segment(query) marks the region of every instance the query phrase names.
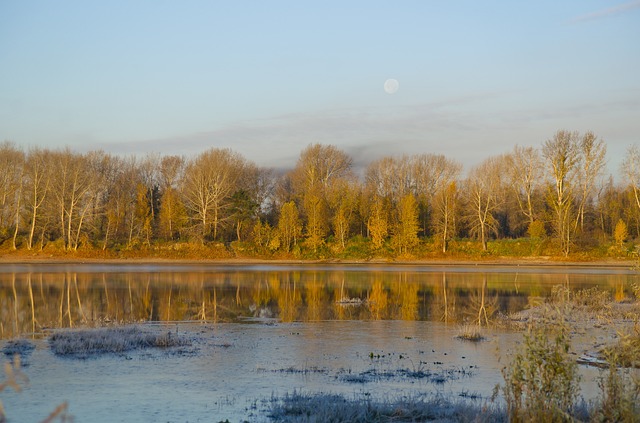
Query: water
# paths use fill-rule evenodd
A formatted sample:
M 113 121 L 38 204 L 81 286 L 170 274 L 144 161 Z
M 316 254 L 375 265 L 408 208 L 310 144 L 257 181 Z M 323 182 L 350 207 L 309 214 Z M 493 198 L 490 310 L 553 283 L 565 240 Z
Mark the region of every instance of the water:
M 455 322 L 472 319 L 483 303 L 494 312 L 510 313 L 519 310 L 549 294 L 553 286 L 561 284 L 571 288 L 598 286 L 609 291 L 617 298 L 622 298 L 637 275 L 626 268 L 535 267 L 357 266 L 264 266 L 138 265 L 11 265 L 3 264 L 0 269 L 0 338 L 10 338 L 25 334 L 40 333 L 43 329 L 103 324 L 108 322 L 171 321 L 193 320 L 219 322 L 236 322 L 248 317 L 273 317 L 286 322 L 336 320 L 421 320 Z
M 297 391 L 342 393 L 349 397 L 389 398 L 435 392 L 454 397 L 489 397 L 495 385 L 503 381 L 500 372 L 521 335 L 509 331 L 487 330 L 485 342 L 473 343 L 456 340 L 461 322 L 477 319 L 479 306 L 484 304 L 490 314 L 516 312 L 548 295 L 556 284 L 577 288 L 599 286 L 620 298 L 638 277 L 634 272 L 620 268 L 545 267 L 541 268 L 478 267 L 372 266 L 31 265 L 3 265 L 0 269 L 0 321 L 3 338 L 28 337 L 37 345 L 23 370 L 31 381 L 20 394 L 7 390 L 0 394 L 8 416 L 15 421 L 41 421 L 60 403 L 67 401 L 76 421 L 235 421 L 264 419 L 264 401 L 273 396 Z M 148 350 L 86 359 L 63 358 L 52 355 L 45 338 L 52 328 L 96 326 L 117 322 L 140 322 L 150 330 L 167 331 L 194 339 L 193 346 L 179 351 Z M 598 372 L 582 369 L 591 383 Z

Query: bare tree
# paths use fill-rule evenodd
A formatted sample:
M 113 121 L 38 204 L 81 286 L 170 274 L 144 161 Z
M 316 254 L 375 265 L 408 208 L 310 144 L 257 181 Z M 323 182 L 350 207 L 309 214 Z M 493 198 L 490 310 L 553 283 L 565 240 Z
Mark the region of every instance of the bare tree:
M 207 236 L 211 235 L 213 239 L 217 239 L 220 225 L 225 217 L 224 212 L 229 205 L 231 196 L 237 187 L 237 183 L 246 164 L 245 159 L 228 149 L 210 149 L 187 163 L 182 188 L 182 193 L 186 209 L 200 228 L 198 232 L 203 243 Z
M 185 223 L 186 217 L 186 212 L 182 200 L 179 195 L 179 186 L 184 173 L 185 161 L 183 157 L 177 156 L 166 156 L 161 159 L 159 173 L 159 181 L 161 196 L 159 214 L 159 225 L 161 232 L 170 240 L 174 238 L 175 234 L 180 232 Z
M 365 184 L 368 191 L 380 198 L 384 198 L 391 204 L 395 204 L 402 195 L 409 192 L 409 188 L 406 183 L 407 175 L 402 175 L 402 160 L 406 161 L 406 158 L 399 160 L 392 157 L 384 157 L 369 164 L 365 171 Z
M 75 238 L 72 242 L 72 247 L 75 251 L 80 244 L 82 235 L 87 233 L 87 242 L 91 241 L 92 234 L 98 239 L 102 215 L 104 208 L 104 202 L 108 188 L 107 185 L 107 165 L 111 157 L 101 151 L 91 151 L 84 156 L 87 166 L 86 170 L 88 177 L 88 188 L 84 194 L 84 198 L 81 203 L 82 207 L 78 209 L 77 217 L 78 216 L 75 234 Z
M 506 156 L 507 168 L 507 173 L 511 190 L 521 213 L 526 219 L 528 227 L 538 219 L 539 212 L 535 198 L 535 193 L 540 189 L 543 178 L 543 164 L 538 150 L 532 147 L 526 147 L 516 146 L 512 152 Z
M 638 145 L 634 144 L 627 149 L 627 153 L 622 164 L 622 172 L 629 185 L 633 191 L 635 200 L 638 207 L 640 210 L 640 150 Z
M 467 202 L 467 219 L 470 225 L 471 233 L 476 235 L 480 240 L 482 245 L 483 251 L 487 251 L 487 238 L 490 233 L 498 234 L 498 225 L 494 215 L 495 212 L 504 201 L 503 188 L 504 161 L 502 157 L 491 157 L 472 169 L 465 183 Z
M 81 231 L 84 220 L 91 204 L 91 197 L 95 176 L 86 157 L 72 152 L 68 148 L 59 152 L 52 153 L 52 193 L 56 203 L 64 249 L 77 249 L 79 236 L 75 236 Z
M 548 200 L 554 214 L 554 227 L 563 253 L 566 257 L 570 252 L 573 228 L 572 222 L 574 210 L 575 188 L 575 177 L 579 167 L 580 159 L 579 133 L 559 130 L 552 139 L 547 140 L 543 145 L 542 154 L 546 161 L 551 178 L 551 185 Z
M 330 145 L 312 144 L 302 151 L 295 168 L 291 173 L 291 177 L 294 189 L 299 194 L 303 193 L 319 185 L 322 190 L 327 189 L 333 181 L 351 175 L 352 159 L 345 153 L 334 146 Z
M 355 219 L 356 212 L 361 189 L 359 184 L 355 179 L 351 180 L 343 179 L 333 184 L 329 192 L 328 198 L 329 206 L 332 211 L 332 224 L 333 232 L 339 241 L 342 248 L 346 248 L 346 242 L 350 234 L 352 225 Z
M 24 168 L 24 153 L 9 142 L 0 143 L 0 241 L 9 237 L 12 226 L 15 235 L 19 224 L 20 200 L 22 184 L 22 176 Z M 13 247 L 15 250 L 15 236 Z
M 606 155 L 606 146 L 604 142 L 596 137 L 592 132 L 587 132 L 582 137 L 579 142 L 580 165 L 576 176 L 577 182 L 577 214 L 575 223 L 576 229 L 579 225 L 580 231 L 584 231 L 585 211 L 587 206 L 593 198 L 594 193 L 598 180 L 603 174 L 604 168 L 606 163 L 605 159 Z
M 139 164 L 138 167 L 140 174 L 141 181 L 144 185 L 147 191 L 146 197 L 149 204 L 148 205 L 151 217 L 151 221 L 155 223 L 157 205 L 158 203 L 158 196 L 157 194 L 160 182 L 161 175 L 159 174 L 162 159 L 158 153 L 148 153 Z
M 27 249 L 31 250 L 33 247 L 35 232 L 40 216 L 39 212 L 49 192 L 51 177 L 50 167 L 51 163 L 49 150 L 36 149 L 29 150 L 26 160 L 24 177 L 25 179 L 25 187 L 24 191 L 25 197 L 25 205 L 27 209 L 29 225 L 29 231 L 27 239 Z
M 141 230 L 140 223 L 136 216 L 136 203 L 137 187 L 140 182 L 140 175 L 135 157 L 120 158 L 111 156 L 104 164 L 104 178 L 107 182 L 108 189 L 103 194 L 105 228 L 103 230 L 103 249 L 106 249 L 111 241 L 122 242 L 126 241 L 128 246 L 132 246 L 136 242 Z
M 442 252 L 446 252 L 448 247 L 448 243 L 455 231 L 456 218 L 458 211 L 458 204 L 459 190 L 457 180 L 462 169 L 462 165 L 455 161 L 447 159 L 443 156 L 441 156 L 434 164 L 436 167 L 434 171 L 434 192 L 433 199 L 434 217 L 432 225 L 441 244 Z

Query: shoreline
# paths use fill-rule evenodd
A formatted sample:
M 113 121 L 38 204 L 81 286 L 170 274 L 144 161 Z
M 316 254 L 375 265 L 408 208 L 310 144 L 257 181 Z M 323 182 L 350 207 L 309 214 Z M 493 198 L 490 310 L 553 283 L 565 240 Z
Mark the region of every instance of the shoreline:
M 637 264 L 636 260 L 610 259 L 603 259 L 584 261 L 547 257 L 479 259 L 479 260 L 459 258 L 442 258 L 407 260 L 383 259 L 364 259 L 360 260 L 346 259 L 319 259 L 315 260 L 295 259 L 262 259 L 258 258 L 182 259 L 151 257 L 119 258 L 97 258 L 41 256 L 30 257 L 6 255 L 0 255 L 0 265 L 7 264 L 97 264 L 116 265 L 129 264 L 146 265 L 150 264 L 163 265 L 236 265 L 240 266 L 261 265 L 381 265 L 390 266 L 452 266 L 465 266 L 488 267 L 494 266 L 507 267 L 553 267 L 624 268 L 633 269 Z

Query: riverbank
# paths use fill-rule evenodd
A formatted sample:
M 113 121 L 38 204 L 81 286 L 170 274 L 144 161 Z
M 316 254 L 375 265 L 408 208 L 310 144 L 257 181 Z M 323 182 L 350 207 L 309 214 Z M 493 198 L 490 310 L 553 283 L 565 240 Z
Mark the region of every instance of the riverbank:
M 12 263 L 21 264 L 29 263 L 38 264 L 85 264 L 89 263 L 102 264 L 166 264 L 245 265 L 270 264 L 275 265 L 316 265 L 320 264 L 333 265 L 392 265 L 415 266 L 540 266 L 567 267 L 600 267 L 633 268 L 639 264 L 636 260 L 622 259 L 606 259 L 578 260 L 574 258 L 554 257 L 517 257 L 467 258 L 463 257 L 416 259 L 385 259 L 379 258 L 367 259 L 276 259 L 243 257 L 227 258 L 174 258 L 150 256 L 122 257 L 87 257 L 68 254 L 59 255 L 41 254 L 0 253 L 0 264 L 8 264 Z

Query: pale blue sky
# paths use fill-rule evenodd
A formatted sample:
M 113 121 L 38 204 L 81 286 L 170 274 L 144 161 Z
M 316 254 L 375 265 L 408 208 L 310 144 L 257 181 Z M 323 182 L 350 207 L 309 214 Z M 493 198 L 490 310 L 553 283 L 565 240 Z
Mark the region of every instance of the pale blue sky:
M 301 150 L 311 143 L 333 144 L 353 155 L 359 164 L 387 155 L 436 153 L 460 160 L 467 168 L 492 155 L 510 151 L 515 144 L 538 146 L 559 129 L 593 131 L 608 143 L 610 168 L 614 173 L 627 146 L 640 141 L 640 1 L 593 0 L 489 1 L 189 1 L 60 1 L 0 0 L 0 138 L 23 146 L 70 147 L 79 151 L 102 149 L 114 153 L 196 154 L 210 147 L 229 147 L 262 166 L 294 166 Z M 389 96 L 382 86 L 388 77 L 399 80 L 399 92 Z

